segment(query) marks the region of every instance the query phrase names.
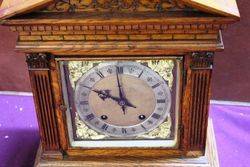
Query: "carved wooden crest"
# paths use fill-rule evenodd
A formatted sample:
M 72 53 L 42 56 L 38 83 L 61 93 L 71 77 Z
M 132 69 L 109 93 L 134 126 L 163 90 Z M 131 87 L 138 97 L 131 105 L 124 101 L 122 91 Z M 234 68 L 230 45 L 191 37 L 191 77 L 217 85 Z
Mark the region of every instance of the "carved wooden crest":
M 33 11 L 37 11 L 40 9 L 44 9 L 41 11 L 52 12 L 129 12 L 157 12 L 172 11 L 189 9 L 193 9 L 202 11 L 208 13 L 214 14 L 218 14 L 222 16 L 229 16 L 239 18 L 240 16 L 237 5 L 235 0 L 227 0 L 229 1 L 221 0 L 215 0 L 211 1 L 201 0 L 55 0 L 57 1 L 51 0 L 3 0 L 0 9 L 0 19 L 6 19 L 16 15 L 27 13 Z
M 175 0 L 59 0 L 47 8 L 47 11 L 52 11 L 59 12 L 57 11 L 65 12 L 69 11 L 69 12 L 90 11 L 107 11 L 111 12 L 116 11 L 124 12 L 129 11 L 156 11 L 161 12 L 171 10 L 182 9 L 186 7 L 182 2 Z

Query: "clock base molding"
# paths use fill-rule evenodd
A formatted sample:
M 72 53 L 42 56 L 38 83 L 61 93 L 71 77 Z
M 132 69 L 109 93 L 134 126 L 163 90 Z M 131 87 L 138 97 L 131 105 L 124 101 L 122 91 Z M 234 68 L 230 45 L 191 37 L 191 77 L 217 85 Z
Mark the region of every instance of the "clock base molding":
M 148 166 L 181 167 L 219 167 L 219 163 L 217 150 L 215 137 L 213 128 L 213 124 L 211 119 L 209 119 L 208 125 L 207 138 L 206 151 L 205 156 L 204 156 L 197 158 L 172 158 L 168 159 L 156 158 L 149 159 L 151 158 L 140 159 L 128 158 L 123 159 L 119 158 L 115 159 L 107 159 L 104 161 L 96 159 L 97 160 L 80 160 L 76 161 L 72 160 L 54 160 L 56 159 L 50 160 L 46 159 L 46 160 L 42 158 L 42 153 L 41 144 L 40 146 L 37 153 L 36 160 L 34 166 L 37 167 L 96 167 L 107 166 L 112 167 L 121 166 L 125 167 L 138 166 L 144 167 Z

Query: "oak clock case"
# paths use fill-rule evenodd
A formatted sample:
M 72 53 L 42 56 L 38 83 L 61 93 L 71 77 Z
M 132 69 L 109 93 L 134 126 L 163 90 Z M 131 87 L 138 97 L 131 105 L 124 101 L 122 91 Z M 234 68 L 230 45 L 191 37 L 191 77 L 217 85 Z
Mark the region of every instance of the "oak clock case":
M 27 61 L 38 121 L 41 142 L 37 155 L 35 166 L 139 166 L 194 166 L 219 166 L 212 123 L 209 119 L 209 105 L 214 53 L 224 49 L 221 32 L 231 24 L 239 20 L 240 16 L 236 1 L 214 0 L 213 2 L 200 0 L 175 0 L 159 1 L 137 0 L 114 1 L 110 0 L 100 1 L 96 0 L 84 1 L 60 0 L 3 0 L 0 9 L 0 23 L 10 27 L 11 31 L 18 33 L 16 49 L 20 52 L 27 54 Z
M 62 82 L 62 86 L 64 102 L 67 107 L 66 115 L 67 123 L 68 136 L 71 147 L 81 148 L 132 147 L 152 147 L 177 148 L 179 143 L 179 134 L 178 130 L 180 97 L 180 70 L 182 62 L 182 58 L 170 57 L 171 58 L 142 59 L 119 59 L 95 60 L 87 59 L 59 60 Z

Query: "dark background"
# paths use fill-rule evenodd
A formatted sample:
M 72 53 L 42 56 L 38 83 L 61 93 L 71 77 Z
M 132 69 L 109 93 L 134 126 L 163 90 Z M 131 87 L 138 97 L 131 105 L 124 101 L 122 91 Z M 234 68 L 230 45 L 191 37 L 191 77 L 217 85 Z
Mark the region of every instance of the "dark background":
M 225 52 L 220 52 L 215 55 L 215 60 L 212 87 L 212 99 L 218 100 L 239 101 L 250 102 L 250 55 L 250 17 L 247 15 L 250 9 L 250 0 L 237 0 L 241 15 L 241 21 L 235 24 L 230 26 L 227 30 L 223 31 L 223 39 L 225 46 Z M 31 91 L 25 59 L 24 54 L 14 52 L 15 42 L 17 38 L 17 34 L 9 31 L 7 27 L 0 26 L 0 91 L 20 91 L 29 92 Z

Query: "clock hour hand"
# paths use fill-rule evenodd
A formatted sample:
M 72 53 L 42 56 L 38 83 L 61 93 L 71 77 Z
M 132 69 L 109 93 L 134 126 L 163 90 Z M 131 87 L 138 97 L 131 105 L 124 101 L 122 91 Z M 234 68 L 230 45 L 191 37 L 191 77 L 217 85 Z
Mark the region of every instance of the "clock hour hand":
M 105 100 L 109 98 L 119 103 L 120 102 L 120 98 L 119 97 L 115 97 L 110 94 L 111 91 L 109 90 L 101 90 L 93 89 L 92 91 L 98 94 L 98 95 L 101 99 L 105 101 Z
M 119 98 L 119 97 L 112 96 L 110 93 L 112 91 L 108 90 L 101 90 L 93 89 L 92 91 L 98 94 L 98 95 L 101 99 L 105 101 L 105 100 L 109 98 L 117 102 L 122 108 L 122 109 L 124 113 L 125 111 L 126 106 L 136 108 L 136 106 L 135 106 L 128 101 L 129 100 Z
M 99 90 L 93 89 L 95 90 L 91 90 L 96 93 L 97 93 L 100 98 L 105 101 L 108 97 L 109 99 L 110 91 L 111 90 Z

